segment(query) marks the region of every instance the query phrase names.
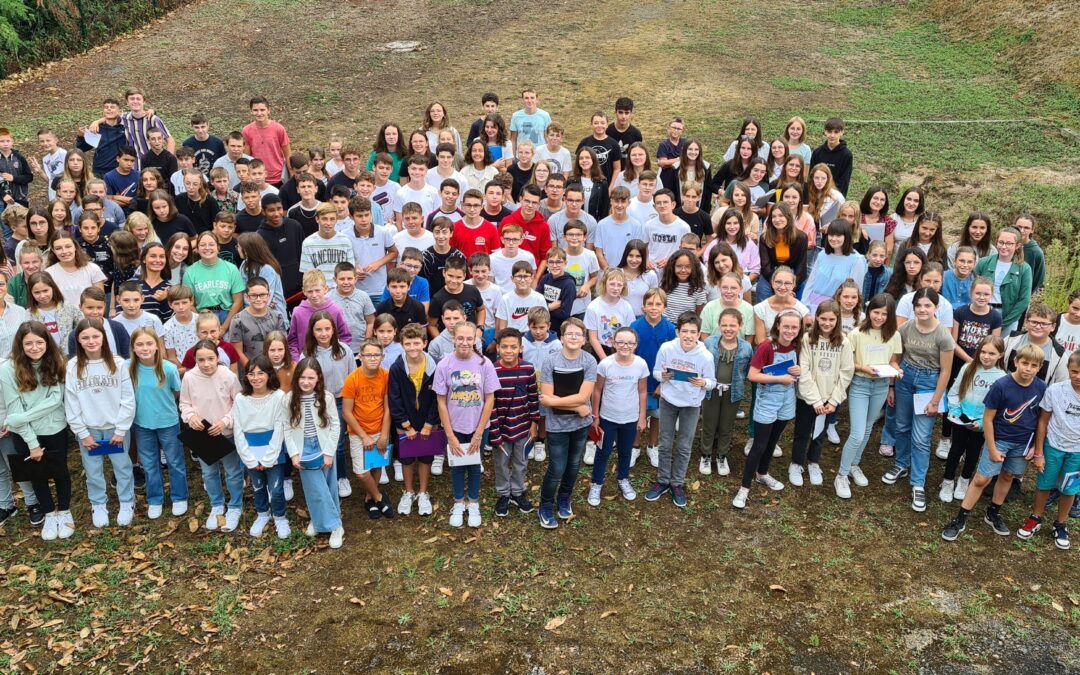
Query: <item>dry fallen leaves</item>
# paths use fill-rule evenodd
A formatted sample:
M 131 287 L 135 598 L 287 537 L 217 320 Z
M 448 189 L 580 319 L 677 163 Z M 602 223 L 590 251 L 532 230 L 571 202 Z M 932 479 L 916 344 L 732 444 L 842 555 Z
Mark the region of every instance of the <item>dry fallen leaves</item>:
M 770 591 L 776 591 L 781 593 L 785 593 L 788 591 L 782 585 L 776 584 L 772 584 L 768 587 Z
M 559 616 L 551 618 L 545 625 L 545 630 L 552 631 L 556 630 L 560 627 L 566 622 L 567 618 L 566 616 Z

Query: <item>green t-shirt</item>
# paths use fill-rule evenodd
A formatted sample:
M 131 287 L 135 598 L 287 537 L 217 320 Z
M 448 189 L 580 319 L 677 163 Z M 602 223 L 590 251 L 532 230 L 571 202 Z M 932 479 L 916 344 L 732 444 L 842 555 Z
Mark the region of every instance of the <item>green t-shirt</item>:
M 701 315 L 702 326 L 701 331 L 710 335 L 719 334 L 718 324 L 720 315 L 724 309 L 721 305 L 721 299 L 716 299 L 707 303 L 703 309 Z M 742 337 L 753 336 L 756 330 L 752 306 L 743 299 L 738 309 L 744 319 L 741 332 Z
M 188 267 L 183 278 L 183 284 L 191 288 L 195 296 L 195 306 L 199 311 L 212 307 L 230 308 L 233 302 L 233 293 L 244 293 L 245 283 L 237 267 L 231 263 L 219 259 L 214 265 L 207 265 L 200 261 Z

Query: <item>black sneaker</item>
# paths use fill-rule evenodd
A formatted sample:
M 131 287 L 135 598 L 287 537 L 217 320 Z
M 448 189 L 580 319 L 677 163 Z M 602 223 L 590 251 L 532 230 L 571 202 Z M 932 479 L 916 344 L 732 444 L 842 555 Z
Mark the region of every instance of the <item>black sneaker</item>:
M 504 517 L 508 516 L 509 509 L 510 497 L 503 495 L 504 496 L 499 496 L 496 503 L 494 512 L 497 517 Z
M 379 504 L 372 499 L 368 498 L 365 502 L 365 506 L 369 518 L 373 520 L 379 519 L 381 515 Z
M 984 522 L 990 526 L 996 534 L 1003 536 L 1007 536 L 1011 534 L 1010 530 L 1006 525 L 999 513 L 991 514 L 988 510 L 984 517 Z
M 13 516 L 17 513 L 17 508 L 13 506 L 9 508 L 0 508 L 0 527 L 5 523 Z
M 146 483 L 146 474 L 144 468 L 140 465 L 137 464 L 132 466 L 133 472 L 134 489 L 141 490 L 145 489 Z
M 513 495 L 509 498 L 523 514 L 534 512 L 534 506 L 525 494 L 523 493 L 518 495 Z
M 389 519 L 392 519 L 395 515 L 395 511 L 388 495 L 384 493 L 380 502 L 378 502 L 377 507 L 382 517 Z
M 27 507 L 27 511 L 30 524 L 34 526 L 39 526 L 43 524 L 45 520 L 45 514 L 42 508 L 39 504 L 34 504 Z
M 1070 539 L 1068 529 L 1064 523 L 1055 522 L 1053 526 L 1053 534 L 1056 546 L 1062 550 L 1068 550 L 1070 547 Z
M 1071 518 L 1080 518 L 1080 498 L 1076 498 L 1069 512 L 1068 517 Z
M 949 522 L 941 534 L 942 539 L 949 542 L 956 540 L 961 533 L 965 531 L 966 527 L 966 523 L 958 518 Z

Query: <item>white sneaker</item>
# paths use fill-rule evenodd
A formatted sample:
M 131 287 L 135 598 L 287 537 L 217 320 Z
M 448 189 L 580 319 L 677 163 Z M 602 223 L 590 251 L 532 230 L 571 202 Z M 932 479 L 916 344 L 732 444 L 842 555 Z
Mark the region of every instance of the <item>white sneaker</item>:
M 286 516 L 278 517 L 274 516 L 274 521 L 277 538 L 283 540 L 288 538 L 291 534 L 291 527 Z
M 775 445 L 777 446 L 774 446 L 773 455 L 774 458 L 778 458 L 782 456 L 782 450 L 779 445 Z
M 709 457 L 702 456 L 699 461 L 699 473 L 703 475 L 711 475 L 712 473 L 711 461 Z
M 634 501 L 637 495 L 629 479 L 622 479 L 617 481 L 624 500 Z
M 601 499 L 602 485 L 591 482 L 587 498 L 587 502 L 590 506 L 597 507 L 601 504 Z
M 803 467 L 796 464 L 790 464 L 788 469 L 789 483 L 794 486 L 799 487 L 803 486 Z
M 66 539 L 71 537 L 74 533 L 75 529 L 73 517 L 70 511 L 62 511 L 57 514 L 55 519 L 57 531 L 57 537 L 60 539 Z
M 747 488 L 740 487 L 732 502 L 732 506 L 738 509 L 744 509 L 747 503 L 749 492 Z
M 403 492 L 397 507 L 397 513 L 401 515 L 409 515 L 411 514 L 414 497 L 414 493 L 410 492 Z
M 208 530 L 213 531 L 218 529 L 218 516 L 223 516 L 225 512 L 224 507 L 212 507 L 204 526 Z
M 641 452 L 640 448 L 634 447 L 632 449 L 630 463 L 630 467 L 633 468 L 636 464 L 640 456 Z
M 836 445 L 840 444 L 841 440 L 835 423 L 828 425 L 826 432 L 828 440 L 831 444 Z
M 386 485 L 390 483 L 390 479 L 389 474 L 387 467 L 383 467 L 380 472 L 380 476 L 378 482 L 379 485 Z
M 295 495 L 293 481 L 292 479 L 283 479 L 283 489 L 284 497 L 286 502 L 291 502 L 294 498 Z
M 271 521 L 271 516 L 269 512 L 264 513 L 258 513 L 256 518 L 249 529 L 249 535 L 253 537 L 261 537 L 265 531 L 266 527 Z
M 57 514 L 51 513 L 47 513 L 41 531 L 41 538 L 46 541 L 51 541 L 57 539 L 58 535 L 59 519 Z
M 452 527 L 458 528 L 462 527 L 465 508 L 465 503 L 457 502 L 453 505 L 449 519 L 449 525 Z
M 313 522 L 310 521 L 304 531 L 304 534 L 309 537 L 313 537 L 317 535 L 315 529 Z
M 936 447 L 935 455 L 938 459 L 947 460 L 951 447 L 951 439 L 946 437 L 941 437 Z
M 162 505 L 148 505 L 147 512 L 148 519 L 153 520 L 160 518 L 162 514 L 163 510 Z
M 398 461 L 394 461 L 393 463 L 394 477 L 395 482 L 403 482 L 403 465 Z
M 429 495 L 426 493 L 420 493 L 417 495 L 418 515 L 423 516 L 427 516 L 432 514 L 433 510 Z
M 744 447 L 744 456 L 748 456 L 752 448 L 753 442 L 753 438 L 749 438 L 746 443 Z
M 584 464 L 591 466 L 594 464 L 596 451 L 596 445 L 591 441 L 587 441 L 583 457 Z
M 961 501 L 965 498 L 970 481 L 967 479 L 961 477 L 956 480 L 953 496 L 954 500 Z
M 851 492 L 848 477 L 837 474 L 834 480 L 834 485 L 835 491 L 838 497 L 844 499 L 851 499 Z
M 468 519 L 467 520 L 468 526 L 472 528 L 479 528 L 482 523 L 482 518 L 479 503 L 477 502 L 470 502 L 467 506 Z
M 228 509 L 225 514 L 226 521 L 224 526 L 222 528 L 222 532 L 231 532 L 236 530 L 239 525 L 242 513 L 241 509 Z
M 165 452 L 163 448 L 159 450 L 159 462 L 162 467 L 167 467 L 167 460 Z
M 823 474 L 819 464 L 815 463 L 810 463 L 807 468 L 810 484 L 813 486 L 821 486 L 823 483 Z
M 174 501 L 172 504 L 172 516 L 177 517 L 182 516 L 186 514 L 188 510 L 188 501 Z
M 739 409 L 736 414 L 736 419 L 745 419 L 746 417 L 746 411 Z
M 728 476 L 730 473 L 730 469 L 727 458 L 723 457 L 724 458 L 717 458 L 716 462 L 717 466 L 717 474 L 720 476 Z
M 850 467 L 850 477 L 856 486 L 861 487 L 866 487 L 869 485 L 869 481 L 858 465 L 854 465 Z
M 329 547 L 332 549 L 339 549 L 343 546 L 344 531 L 343 527 L 339 527 L 330 534 L 329 541 Z
M 351 485 L 348 478 L 338 478 L 338 490 L 339 498 L 348 498 L 352 493 Z
M 130 526 L 134 517 L 134 502 L 121 502 L 118 512 L 117 519 L 118 526 L 125 527 Z
M 534 444 L 533 459 L 538 462 L 542 462 L 546 460 L 546 449 L 544 441 L 536 441 Z
M 769 474 L 764 474 L 756 477 L 757 482 L 764 485 L 770 489 L 776 491 L 780 491 L 784 489 L 784 485 Z
M 437 476 L 443 474 L 445 459 L 445 455 L 440 454 L 435 456 L 432 463 L 431 468 L 431 474 Z
M 529 451 L 527 454 L 527 460 L 535 460 L 536 443 L 534 442 L 530 447 Z
M 110 524 L 110 519 L 107 506 L 103 504 L 99 505 L 92 505 L 92 523 L 95 528 L 100 529 L 108 527 Z
M 658 468 L 659 464 L 659 450 L 658 446 L 650 446 L 646 448 L 646 453 L 649 459 L 650 463 L 654 468 Z
M 939 493 L 939 499 L 944 503 L 951 503 L 954 499 L 955 482 L 952 480 L 943 480 Z

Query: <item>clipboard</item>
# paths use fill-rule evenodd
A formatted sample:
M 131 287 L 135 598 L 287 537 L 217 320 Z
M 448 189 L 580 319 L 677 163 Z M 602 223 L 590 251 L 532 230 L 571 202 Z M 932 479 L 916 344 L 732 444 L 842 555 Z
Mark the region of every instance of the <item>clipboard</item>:
M 672 380 L 675 381 L 689 382 L 691 378 L 699 377 L 698 373 L 694 372 L 675 369 L 666 369 L 673 374 Z
M 477 465 L 481 463 L 481 453 L 479 448 L 475 453 L 468 453 L 462 456 L 459 456 L 448 450 L 447 453 L 447 460 L 450 467 L 455 467 Z M 462 446 L 467 449 L 468 443 Z
M 364 466 L 365 470 L 371 470 L 389 466 L 390 462 L 390 451 L 389 447 L 384 451 L 379 450 L 377 443 L 374 448 L 364 450 Z
M 913 400 L 914 414 L 919 415 L 925 415 L 925 410 L 932 400 L 935 393 L 934 391 L 924 391 L 922 392 L 917 392 L 913 394 Z M 942 397 L 938 406 L 938 413 L 946 413 L 945 397 Z
M 125 453 L 125 449 L 122 444 L 118 445 L 110 443 L 101 442 L 94 448 L 87 450 L 88 455 L 93 457 Z
M 212 436 L 206 431 L 197 431 L 189 427 L 185 426 L 178 435 L 178 439 L 187 447 L 202 461 L 208 465 L 213 465 L 232 452 L 235 452 L 235 446 L 232 440 L 224 435 Z M 208 429 L 212 424 L 203 418 L 202 423 Z
M 400 458 L 434 457 L 442 454 L 447 446 L 447 437 L 442 429 L 432 431 L 427 439 L 423 439 L 419 434 L 411 440 L 405 435 L 400 435 L 398 439 L 398 453 Z
M 1080 483 L 1080 471 L 1066 473 L 1063 477 L 1059 489 L 1062 494 L 1066 494 L 1066 492 L 1076 488 Z

